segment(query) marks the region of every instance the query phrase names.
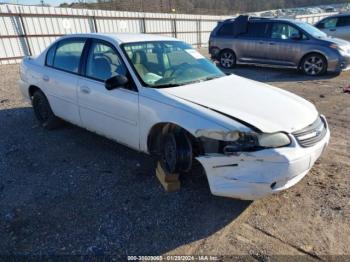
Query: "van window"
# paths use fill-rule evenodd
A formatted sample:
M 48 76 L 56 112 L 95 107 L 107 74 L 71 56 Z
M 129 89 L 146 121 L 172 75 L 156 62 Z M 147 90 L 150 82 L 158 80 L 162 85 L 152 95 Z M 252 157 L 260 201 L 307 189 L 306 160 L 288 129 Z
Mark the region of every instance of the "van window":
M 330 18 L 325 20 L 321 23 L 321 27 L 319 28 L 326 29 L 335 28 L 337 26 L 338 18 Z
M 249 24 L 248 22 L 248 28 L 246 33 L 242 34 L 242 36 L 253 38 L 264 38 L 268 37 L 269 23 L 265 22 L 260 22 L 254 23 L 250 22 Z
M 291 39 L 291 37 L 295 34 L 301 34 L 301 32 L 299 30 L 292 26 L 288 24 L 284 23 L 274 23 L 272 27 L 271 34 L 271 38 L 274 39 L 279 39 L 286 40 Z
M 56 50 L 55 57 L 54 55 L 53 67 L 69 72 L 76 73 L 78 73 L 80 60 L 81 55 L 84 47 L 85 41 L 85 39 L 72 39 L 68 40 L 64 40 L 58 43 L 58 46 Z
M 234 30 L 234 23 L 224 23 L 219 30 L 217 34 L 219 36 L 233 36 Z

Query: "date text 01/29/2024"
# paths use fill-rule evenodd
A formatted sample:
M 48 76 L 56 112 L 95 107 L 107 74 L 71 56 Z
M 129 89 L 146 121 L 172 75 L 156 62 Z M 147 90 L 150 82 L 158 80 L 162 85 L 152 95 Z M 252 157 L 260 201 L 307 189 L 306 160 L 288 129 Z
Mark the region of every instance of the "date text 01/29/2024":
M 200 255 L 196 256 L 188 255 L 190 256 L 176 255 L 168 255 L 164 256 L 160 255 L 161 256 L 129 256 L 127 257 L 128 261 L 218 261 L 219 257 L 218 256 L 206 255 Z

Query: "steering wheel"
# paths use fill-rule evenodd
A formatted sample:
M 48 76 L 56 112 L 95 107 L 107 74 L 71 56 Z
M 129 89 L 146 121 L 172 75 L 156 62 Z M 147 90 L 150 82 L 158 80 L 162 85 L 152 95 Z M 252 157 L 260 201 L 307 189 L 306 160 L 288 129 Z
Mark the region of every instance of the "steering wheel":
M 183 63 L 179 65 L 170 73 L 169 77 L 174 77 L 176 75 L 180 75 L 186 71 L 186 70 L 190 69 L 191 65 L 189 63 L 185 62 L 186 63 Z

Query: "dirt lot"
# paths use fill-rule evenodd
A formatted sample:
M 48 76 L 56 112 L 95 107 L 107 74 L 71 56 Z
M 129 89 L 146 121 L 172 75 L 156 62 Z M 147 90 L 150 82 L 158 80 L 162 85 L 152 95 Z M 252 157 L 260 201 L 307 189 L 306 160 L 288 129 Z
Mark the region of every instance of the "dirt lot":
M 0 66 L 1 83 L 0 91 L 0 254 L 89 254 L 134 255 L 181 254 L 228 255 L 227 260 L 234 255 L 247 255 L 246 259 L 266 260 L 275 255 L 303 255 L 304 260 L 331 259 L 325 255 L 350 255 L 350 103 L 350 95 L 342 92 L 343 87 L 350 84 L 350 72 L 337 76 L 328 76 L 316 79 L 304 77 L 293 71 L 242 67 L 232 70 L 237 74 L 272 84 L 295 93 L 315 103 L 320 111 L 328 118 L 332 134 L 331 142 L 327 151 L 307 176 L 296 186 L 282 193 L 254 202 L 242 201 L 211 196 L 205 177 L 196 173 L 183 178 L 183 188 L 177 193 L 165 193 L 155 177 L 152 160 L 148 157 L 75 126 L 67 125 L 61 129 L 49 132 L 41 129 L 34 118 L 30 105 L 23 102 L 15 85 L 18 75 L 18 65 Z

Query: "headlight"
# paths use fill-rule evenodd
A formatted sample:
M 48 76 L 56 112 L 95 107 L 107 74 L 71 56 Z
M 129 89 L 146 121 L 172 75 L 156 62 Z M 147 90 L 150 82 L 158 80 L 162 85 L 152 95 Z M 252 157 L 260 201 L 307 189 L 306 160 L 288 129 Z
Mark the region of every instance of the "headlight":
M 290 144 L 291 143 L 290 139 L 288 135 L 284 133 L 275 133 L 273 134 L 262 134 L 258 135 L 258 137 L 259 145 L 262 147 L 273 148 L 285 146 Z
M 222 132 L 208 131 L 201 130 L 201 137 L 203 148 L 206 153 L 218 153 L 231 154 L 236 152 L 253 151 L 259 150 L 267 148 L 276 148 L 289 145 L 291 141 L 288 135 L 284 133 L 265 134 L 261 134 L 254 132 L 239 132 L 235 131 L 226 133 Z
M 342 53 L 348 53 L 348 51 L 345 47 L 337 45 L 338 44 L 334 44 L 330 45 L 330 47 L 339 51 Z

